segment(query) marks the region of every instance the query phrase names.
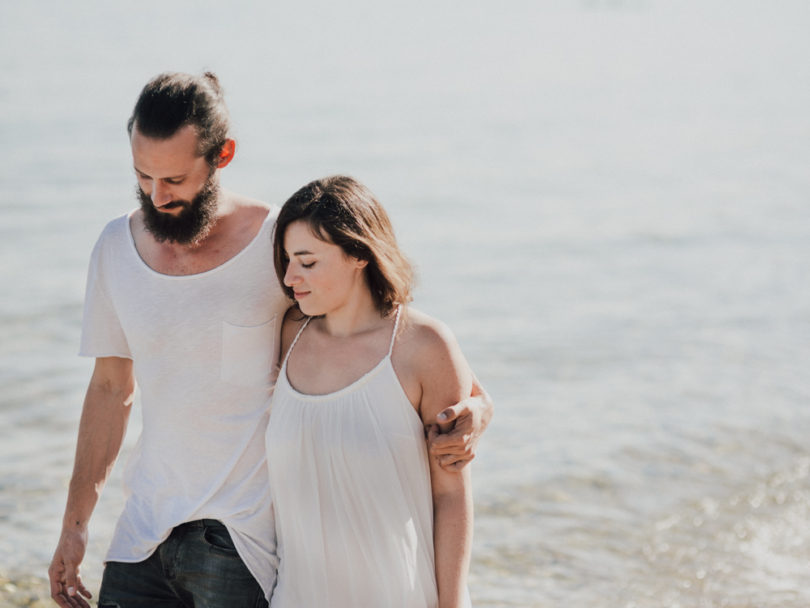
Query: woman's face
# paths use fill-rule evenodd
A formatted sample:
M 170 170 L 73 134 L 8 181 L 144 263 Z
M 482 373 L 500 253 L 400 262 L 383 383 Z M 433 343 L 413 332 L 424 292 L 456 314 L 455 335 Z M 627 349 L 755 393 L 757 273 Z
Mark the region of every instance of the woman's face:
M 284 248 L 289 260 L 288 266 L 284 277 L 284 284 L 291 288 L 302 312 L 310 316 L 319 316 L 333 312 L 349 304 L 358 289 L 366 289 L 363 272 L 366 262 L 347 255 L 339 246 L 323 240 L 314 234 L 309 224 L 302 220 L 290 223 L 284 234 Z

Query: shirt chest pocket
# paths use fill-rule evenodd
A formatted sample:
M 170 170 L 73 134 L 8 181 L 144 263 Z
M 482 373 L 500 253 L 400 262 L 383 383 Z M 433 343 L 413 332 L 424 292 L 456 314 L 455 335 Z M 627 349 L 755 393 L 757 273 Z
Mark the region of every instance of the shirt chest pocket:
M 222 343 L 221 378 L 225 382 L 241 386 L 269 386 L 271 382 L 272 370 L 276 352 L 275 340 L 277 316 L 273 316 L 268 322 L 254 326 L 244 326 L 236 325 L 226 322 L 222 322 Z

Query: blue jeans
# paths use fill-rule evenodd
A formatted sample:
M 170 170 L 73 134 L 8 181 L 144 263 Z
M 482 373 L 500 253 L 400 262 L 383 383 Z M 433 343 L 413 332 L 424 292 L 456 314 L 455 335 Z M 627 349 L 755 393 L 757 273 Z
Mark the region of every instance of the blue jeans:
M 137 563 L 108 562 L 104 571 L 98 602 L 99 608 L 259 608 L 268 606 L 262 590 L 237 553 L 226 527 L 217 520 L 199 520 L 179 525 L 147 560 Z

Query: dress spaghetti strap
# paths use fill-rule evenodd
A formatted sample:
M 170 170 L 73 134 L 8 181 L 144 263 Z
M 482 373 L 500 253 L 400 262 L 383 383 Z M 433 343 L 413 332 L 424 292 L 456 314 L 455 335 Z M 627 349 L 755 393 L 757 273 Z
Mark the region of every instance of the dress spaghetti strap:
M 392 354 L 393 349 L 397 333 L 402 307 L 401 305 L 398 305 L 396 315 L 395 322 L 390 343 L 388 354 L 387 356 L 390 358 Z
M 302 333 L 312 318 L 313 317 L 308 317 L 302 326 L 298 331 L 285 356 L 282 365 L 282 369 L 286 368 L 287 361 L 292 351 L 300 337 Z

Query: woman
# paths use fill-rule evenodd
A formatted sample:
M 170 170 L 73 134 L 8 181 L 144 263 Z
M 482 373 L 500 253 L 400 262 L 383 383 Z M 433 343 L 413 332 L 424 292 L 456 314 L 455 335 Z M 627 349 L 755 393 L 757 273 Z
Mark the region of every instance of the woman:
M 287 314 L 282 330 L 282 351 L 285 355 L 275 390 L 266 440 L 281 567 L 270 607 L 329 606 L 333 608 L 391 607 L 459 607 L 469 605 L 466 586 L 472 534 L 472 504 L 469 466 L 458 472 L 445 472 L 427 452 L 424 429 L 435 435 L 435 414 L 470 394 L 472 374 L 453 336 L 441 323 L 405 306 L 411 299 L 412 269 L 399 250 L 387 214 L 368 189 L 349 177 L 339 176 L 313 181 L 287 200 L 277 220 L 274 259 L 278 277 L 298 305 Z

